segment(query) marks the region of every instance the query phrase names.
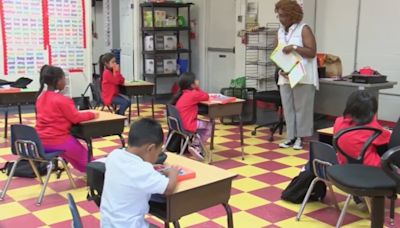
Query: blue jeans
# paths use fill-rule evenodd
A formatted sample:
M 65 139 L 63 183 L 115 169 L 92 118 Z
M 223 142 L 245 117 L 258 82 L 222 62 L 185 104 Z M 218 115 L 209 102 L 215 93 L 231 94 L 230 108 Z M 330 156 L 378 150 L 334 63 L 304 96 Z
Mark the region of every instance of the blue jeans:
M 112 102 L 113 105 L 118 105 L 119 107 L 117 114 L 121 115 L 125 115 L 125 112 L 126 110 L 131 104 L 130 100 L 120 95 L 118 95 L 113 97 Z

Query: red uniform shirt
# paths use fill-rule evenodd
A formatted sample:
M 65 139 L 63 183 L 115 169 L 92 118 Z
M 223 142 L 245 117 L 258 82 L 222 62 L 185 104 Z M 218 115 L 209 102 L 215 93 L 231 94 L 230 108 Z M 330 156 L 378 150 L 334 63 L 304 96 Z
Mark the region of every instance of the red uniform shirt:
M 123 84 L 124 83 L 124 79 L 120 73 L 121 72 L 117 71 L 113 72 L 107 69 L 105 69 L 102 76 L 102 82 L 101 95 L 104 105 L 110 105 L 112 101 L 113 97 L 119 94 L 119 85 Z
M 67 138 L 70 134 L 70 129 L 72 124 L 76 124 L 83 121 L 94 119 L 95 117 L 94 113 L 90 112 L 79 112 L 75 107 L 73 101 L 69 98 L 61 94 L 57 93 L 53 91 L 44 91 L 38 98 L 36 102 L 36 107 L 37 115 L 36 124 L 35 128 L 43 144 L 52 145 L 62 144 Z
M 199 102 L 203 101 L 207 101 L 209 99 L 209 95 L 200 89 L 195 89 L 191 90 L 184 90 L 183 93 L 176 103 L 176 107 L 179 113 L 183 123 L 182 123 L 185 130 L 195 133 L 197 129 L 197 122 L 198 106 Z
M 377 146 L 385 145 L 389 142 L 391 133 L 380 125 L 375 116 L 372 121 L 364 126 L 372 127 L 378 129 L 382 130 L 382 133 L 373 141 L 371 146 L 367 150 L 365 154 L 364 161 L 364 165 L 375 166 L 380 167 L 381 158 L 377 152 Z M 370 131 L 362 130 L 351 132 L 341 137 L 339 141 L 339 145 L 343 150 L 351 156 L 355 158 L 359 156 L 362 146 L 373 133 Z M 350 117 L 338 117 L 335 122 L 333 132 L 334 130 L 334 134 L 338 133 L 340 130 L 351 127 L 356 126 Z M 339 164 L 343 164 L 347 162 L 345 157 L 338 152 L 337 155 Z

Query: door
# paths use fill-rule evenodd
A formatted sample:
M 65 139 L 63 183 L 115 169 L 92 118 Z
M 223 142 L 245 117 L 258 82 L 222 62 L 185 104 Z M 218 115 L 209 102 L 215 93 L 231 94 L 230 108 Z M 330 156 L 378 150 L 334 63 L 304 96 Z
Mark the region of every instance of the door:
M 218 92 L 219 94 L 221 88 L 228 87 L 230 83 L 230 80 L 234 78 L 235 66 L 235 55 L 234 51 L 236 32 L 236 0 L 210 0 L 208 3 L 208 13 L 207 50 L 207 62 L 208 84 L 208 92 Z
M 134 72 L 133 65 L 133 25 L 132 27 L 133 21 L 133 5 L 131 0 L 120 0 L 120 31 L 121 37 L 120 35 L 121 55 L 121 72 L 124 77 L 129 80 L 134 80 L 133 73 Z

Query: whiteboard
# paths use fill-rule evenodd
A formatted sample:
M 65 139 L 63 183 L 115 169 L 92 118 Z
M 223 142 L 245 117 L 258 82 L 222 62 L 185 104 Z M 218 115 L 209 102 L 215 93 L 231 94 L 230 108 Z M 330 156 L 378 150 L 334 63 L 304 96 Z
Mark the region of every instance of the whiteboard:
M 360 29 L 359 35 L 358 48 L 357 68 L 365 66 L 370 66 L 377 70 L 381 73 L 387 75 L 389 81 L 396 81 L 400 84 L 400 32 L 398 23 L 400 16 L 400 0 L 380 0 L 379 2 L 375 0 L 361 0 L 361 6 Z M 391 89 L 382 91 L 382 92 L 396 94 L 400 95 L 400 86 L 398 85 Z

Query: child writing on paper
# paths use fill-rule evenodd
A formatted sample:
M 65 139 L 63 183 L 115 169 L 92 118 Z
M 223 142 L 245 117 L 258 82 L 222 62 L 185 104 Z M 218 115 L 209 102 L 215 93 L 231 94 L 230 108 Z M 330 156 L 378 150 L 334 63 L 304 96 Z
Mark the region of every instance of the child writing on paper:
M 59 93 L 61 91 L 65 88 L 65 74 L 61 68 L 47 65 L 44 65 L 40 71 L 40 87 L 36 104 L 36 124 L 35 128 L 40 138 L 46 152 L 59 151 L 64 151 L 61 155 L 61 157 L 68 161 L 75 168 L 81 172 L 85 172 L 88 157 L 86 148 L 81 145 L 79 141 L 70 134 L 71 126 L 80 122 L 90 120 L 98 117 L 98 113 L 86 111 L 87 112 L 80 112 L 75 108 L 73 100 Z M 44 90 L 45 85 L 48 87 Z
M 155 170 L 153 166 L 162 150 L 163 140 L 164 137 L 162 127 L 157 121 L 150 119 L 141 119 L 131 125 L 128 138 L 128 149 L 117 149 L 110 153 L 106 160 L 106 168 L 104 186 L 102 196 L 100 210 L 101 216 L 101 227 L 119 227 L 123 228 L 128 227 L 150 227 L 144 217 L 149 211 L 149 201 L 152 194 L 172 194 L 176 186 L 179 168 L 173 166 L 164 171 L 164 175 Z
M 338 117 L 335 122 L 333 130 L 335 134 L 344 129 L 355 126 L 366 126 L 375 128 L 381 130 L 382 132 L 372 143 L 372 145 L 366 151 L 363 164 L 367 165 L 380 167 L 381 160 L 377 150 L 378 147 L 389 143 L 391 133 L 380 125 L 376 119 L 376 115 L 378 107 L 376 98 L 367 91 L 355 91 L 349 97 L 342 117 Z M 338 143 L 343 149 L 352 156 L 357 157 L 359 154 L 363 145 L 372 134 L 372 131 L 363 131 L 359 131 L 351 132 L 343 136 Z M 346 163 L 345 157 L 338 153 L 337 155 L 339 163 L 342 164 Z
M 197 119 L 198 109 L 198 105 L 201 101 L 205 101 L 209 100 L 209 94 L 203 91 L 199 87 L 199 81 L 195 79 L 195 75 L 192 73 L 185 73 L 180 76 L 178 84 L 179 88 L 178 93 L 172 98 L 171 104 L 175 105 L 179 113 L 182 120 L 184 129 L 190 132 L 199 134 L 202 141 L 205 142 L 208 140 L 211 134 L 211 125 L 209 122 Z M 200 142 L 194 140 L 189 147 L 189 152 L 198 159 L 204 160 L 203 150 L 201 152 Z
M 124 115 L 126 110 L 131 104 L 130 100 L 124 96 L 119 93 L 119 85 L 122 85 L 125 81 L 120 72 L 120 66 L 116 63 L 116 59 L 112 53 L 106 53 L 100 57 L 99 64 L 100 64 L 101 86 L 101 96 L 103 104 L 107 106 L 111 104 L 119 106 L 117 114 Z

